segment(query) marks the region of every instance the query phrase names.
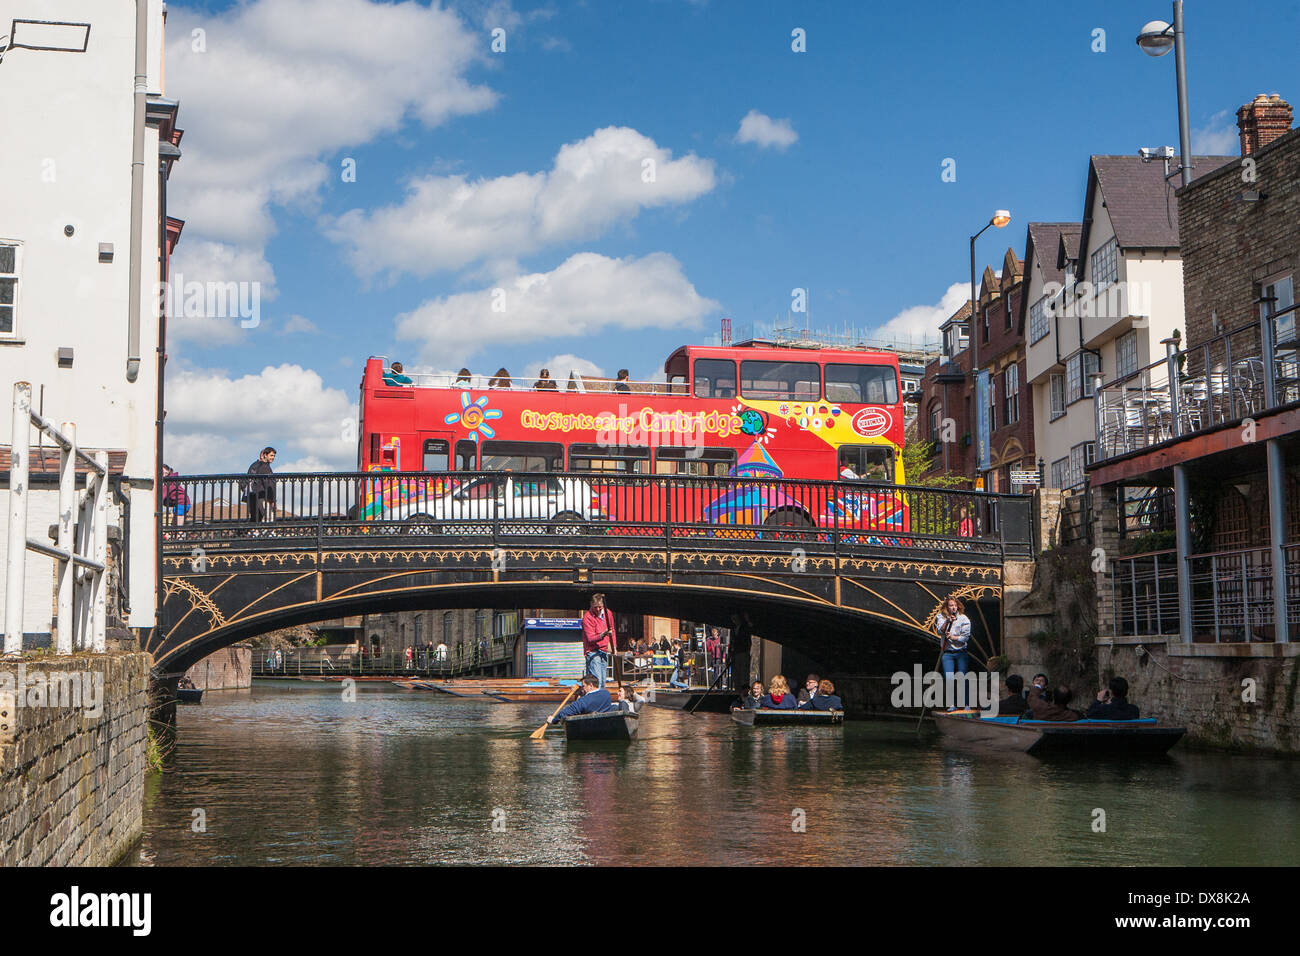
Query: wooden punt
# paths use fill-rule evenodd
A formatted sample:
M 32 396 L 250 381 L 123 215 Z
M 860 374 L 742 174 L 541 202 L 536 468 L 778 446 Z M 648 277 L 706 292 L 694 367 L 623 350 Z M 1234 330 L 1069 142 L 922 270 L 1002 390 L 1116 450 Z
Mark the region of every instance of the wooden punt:
M 564 726 L 567 740 L 615 740 L 630 741 L 635 737 L 639 718 L 637 714 L 620 710 L 613 710 L 602 713 L 577 715 L 564 719 Z
M 732 708 L 731 715 L 736 722 L 749 726 L 838 726 L 843 724 L 844 711 L 834 711 L 765 709 Z
M 470 678 L 445 680 L 427 679 L 404 679 L 391 681 L 395 685 L 407 689 L 431 691 L 456 697 L 481 699 L 485 696 L 501 702 L 518 703 L 558 703 L 566 698 L 577 680 L 561 680 L 538 678 Z
M 203 693 L 203 689 L 193 688 L 178 688 L 176 692 L 178 703 L 195 704 L 200 704 Z
M 728 713 L 732 704 L 740 695 L 734 691 L 676 690 L 655 690 L 654 698 L 648 701 L 656 706 L 699 713 L 724 714 Z
M 1072 722 L 1021 720 L 1014 716 L 982 717 L 975 713 L 954 713 L 934 712 L 935 724 L 945 737 L 963 744 L 992 749 L 1019 751 L 1034 755 L 1063 753 L 1109 755 L 1158 755 L 1167 753 L 1185 734 L 1185 728 L 1160 727 L 1153 718 L 1130 721 L 1083 720 Z

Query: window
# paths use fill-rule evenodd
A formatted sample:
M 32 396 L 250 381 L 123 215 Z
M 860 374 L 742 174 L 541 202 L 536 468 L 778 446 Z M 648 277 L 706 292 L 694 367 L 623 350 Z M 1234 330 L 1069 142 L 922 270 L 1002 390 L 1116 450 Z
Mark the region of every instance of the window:
M 482 471 L 542 472 L 563 470 L 564 457 L 563 446 L 557 443 L 494 441 L 484 441 L 482 445 Z
M 449 646 L 453 643 L 453 612 L 448 611 L 443 613 L 442 630 L 442 643 Z
M 655 462 L 655 474 L 664 475 L 682 475 L 727 476 L 735 465 L 736 453 L 734 449 L 724 448 L 702 448 L 660 447 L 656 453 Z
M 650 453 L 648 448 L 624 448 L 587 444 L 575 444 L 569 447 L 569 470 L 575 472 L 632 473 L 649 473 Z
M 422 639 L 423 616 L 417 614 L 414 619 L 414 642 L 417 648 L 424 643 Z
M 892 483 L 894 479 L 894 458 L 892 448 L 880 445 L 843 445 L 839 447 L 838 460 L 847 458 L 850 465 L 859 478 L 866 481 Z
M 697 359 L 694 364 L 694 396 L 698 398 L 734 398 L 736 385 L 736 363 L 732 360 L 708 359 Z
M 933 442 L 938 442 L 940 437 L 940 431 L 941 409 L 937 403 L 931 406 L 929 414 L 929 440 Z
M 1047 336 L 1050 331 L 1049 311 L 1046 307 L 1047 297 L 1043 296 L 1030 307 L 1030 344 L 1033 344 Z
M 482 501 L 495 499 L 501 495 L 503 489 L 498 479 L 490 478 L 483 478 L 462 486 L 454 492 L 453 498 L 459 501 Z
M 1019 369 L 1017 364 L 1012 364 L 1005 369 L 1004 377 L 1005 424 L 1011 424 L 1019 421 Z
M 475 471 L 477 466 L 478 443 L 470 440 L 461 440 L 456 443 L 456 471 Z
M 891 366 L 843 364 L 831 363 L 825 367 L 826 387 L 826 400 L 836 402 L 882 404 L 895 404 L 898 400 L 897 374 Z
M 1100 371 L 1099 358 L 1092 352 L 1081 352 L 1067 360 L 1067 404 L 1093 395 L 1094 378 Z
M 954 325 L 944 329 L 944 353 L 950 359 L 954 358 L 958 353 L 969 346 L 969 339 L 963 326 Z
M 1116 344 L 1116 377 L 1125 377 L 1135 374 L 1138 369 L 1139 360 L 1138 355 L 1138 339 L 1137 330 L 1133 329 L 1119 337 Z
M 15 336 L 17 331 L 17 321 L 20 287 L 21 246 L 15 242 L 0 241 L 0 336 Z
M 428 472 L 448 472 L 449 460 L 449 442 L 445 440 L 427 440 L 424 442 L 423 453 L 422 470 Z
M 1113 238 L 1092 253 L 1091 259 L 1091 279 L 1093 287 L 1098 289 L 1104 285 L 1117 281 L 1118 277 L 1118 246 L 1117 239 Z
M 982 314 L 982 340 L 984 343 L 988 343 L 990 334 L 989 317 L 989 310 L 985 309 Z
M 1051 373 L 1049 382 L 1050 394 L 1049 419 L 1054 420 L 1066 414 L 1066 376 L 1061 373 Z
M 997 429 L 997 378 L 993 375 L 989 373 L 988 380 L 988 407 L 987 412 L 989 420 L 989 430 L 991 432 Z
M 1005 297 L 1005 330 L 1011 330 L 1013 323 L 1012 302 L 1010 294 Z
M 1051 466 L 1051 486 L 1059 489 L 1067 487 L 1069 462 L 1068 456 L 1053 462 Z
M 1068 483 L 1065 487 L 1073 488 L 1082 485 L 1086 481 L 1085 467 L 1094 461 L 1095 442 L 1084 442 L 1072 447 L 1070 451 L 1067 479 Z
M 1272 281 L 1262 287 L 1261 297 L 1265 300 L 1261 304 L 1264 316 L 1270 317 L 1290 309 L 1294 304 L 1293 278 L 1289 275 Z M 1296 338 L 1296 321 L 1294 312 L 1289 312 L 1274 321 L 1274 341 L 1279 344 L 1290 345 Z M 0 274 L 4 270 L 0 266 Z
M 741 388 L 743 397 L 751 399 L 815 401 L 821 397 L 820 369 L 817 363 L 765 361 L 741 361 Z

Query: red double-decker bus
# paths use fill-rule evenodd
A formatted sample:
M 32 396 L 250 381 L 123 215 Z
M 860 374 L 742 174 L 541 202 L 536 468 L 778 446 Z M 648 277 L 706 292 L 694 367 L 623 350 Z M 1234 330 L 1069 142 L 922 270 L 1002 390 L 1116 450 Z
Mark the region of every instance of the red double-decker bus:
M 887 351 L 793 349 L 752 343 L 731 347 L 682 347 L 665 362 L 666 382 L 630 382 L 569 376 L 535 382 L 395 374 L 381 356 L 368 359 L 360 389 L 359 470 L 429 474 L 439 495 L 458 487 L 456 473 L 509 472 L 517 484 L 529 472 L 550 475 L 555 488 L 530 490 L 558 499 L 565 517 L 619 519 L 624 496 L 615 501 L 601 489 L 616 477 L 667 475 L 832 481 L 848 466 L 857 477 L 873 483 L 903 484 L 904 417 L 897 356 Z M 874 527 L 907 528 L 903 497 L 864 490 L 861 494 L 823 495 L 813 504 L 792 490 L 749 494 L 734 490 L 720 499 L 700 503 L 686 519 L 721 524 L 789 524 L 816 527 L 869 513 Z M 393 481 L 363 507 L 368 517 L 405 519 L 428 511 L 426 481 L 415 490 Z M 471 498 L 444 506 L 441 520 L 475 516 Z M 640 501 L 637 514 L 656 516 L 660 506 Z M 424 496 L 419 504 L 403 505 L 407 493 Z

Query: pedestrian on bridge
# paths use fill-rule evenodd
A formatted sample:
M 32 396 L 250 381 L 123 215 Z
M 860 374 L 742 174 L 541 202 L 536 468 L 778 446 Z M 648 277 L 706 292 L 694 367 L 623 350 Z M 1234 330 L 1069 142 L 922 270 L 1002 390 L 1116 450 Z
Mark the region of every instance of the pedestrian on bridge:
M 269 476 L 273 475 L 272 466 L 277 454 L 276 449 L 267 445 L 260 453 L 258 459 L 248 467 L 248 475 L 257 476 L 244 480 L 245 496 L 249 506 L 250 520 L 257 522 L 268 520 L 268 516 L 273 516 L 275 487 L 274 482 Z
M 603 593 L 597 593 L 592 596 L 589 610 L 582 617 L 583 645 L 587 673 L 597 677 L 599 688 L 603 689 L 605 685 L 612 653 L 616 645 L 616 637 L 612 614 L 605 606 L 605 597 Z

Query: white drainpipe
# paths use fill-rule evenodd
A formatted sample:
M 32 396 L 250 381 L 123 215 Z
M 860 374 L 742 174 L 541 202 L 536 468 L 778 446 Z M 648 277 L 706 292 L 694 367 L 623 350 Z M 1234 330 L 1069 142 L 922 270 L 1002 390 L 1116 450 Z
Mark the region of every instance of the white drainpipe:
M 140 317 L 141 303 L 142 231 L 147 79 L 147 36 L 149 0 L 135 0 L 136 13 L 133 140 L 132 147 L 129 275 L 128 351 L 126 377 L 129 382 L 136 382 L 141 364 L 141 340 Z

